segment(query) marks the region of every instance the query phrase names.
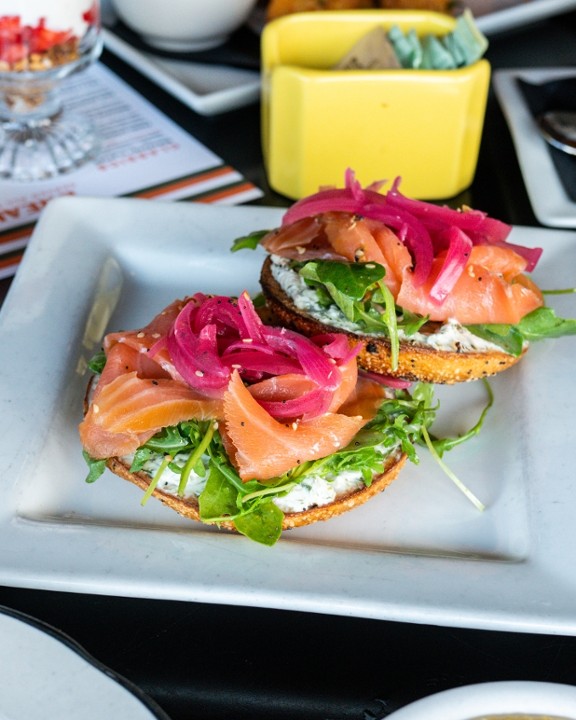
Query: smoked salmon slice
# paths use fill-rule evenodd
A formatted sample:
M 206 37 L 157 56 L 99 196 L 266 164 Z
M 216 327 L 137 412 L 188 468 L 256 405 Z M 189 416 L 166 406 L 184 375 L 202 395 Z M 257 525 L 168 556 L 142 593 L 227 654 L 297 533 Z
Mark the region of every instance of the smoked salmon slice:
M 326 413 L 309 422 L 282 423 L 276 420 L 260 405 L 243 383 L 237 371 L 234 371 L 224 398 L 224 408 L 225 430 L 235 449 L 234 461 L 242 480 L 264 480 L 280 476 L 301 463 L 325 457 L 346 446 L 366 422 L 361 416 L 352 417 L 337 413 Z
M 376 240 L 372 231 L 372 223 L 356 216 L 343 213 L 326 213 L 322 218 L 324 229 L 329 242 L 337 253 L 352 262 L 376 262 L 380 264 L 385 264 L 385 259 L 383 253 Z
M 316 258 L 333 258 L 338 256 L 328 241 L 319 220 L 315 218 L 305 218 L 288 227 L 279 228 L 268 233 L 261 242 L 268 252 L 280 255 L 284 257 L 300 260 Z
M 512 250 L 495 246 L 474 246 L 471 250 L 469 261 L 452 290 L 442 303 L 436 303 L 430 297 L 430 291 L 441 269 L 443 262 L 442 255 L 435 258 L 430 276 L 423 285 L 416 287 L 409 272 L 405 272 L 402 285 L 396 299 L 398 305 L 407 310 L 424 316 L 428 315 L 431 321 L 444 321 L 451 317 L 463 324 L 516 324 L 527 314 L 543 305 L 542 293 L 521 272 L 525 267 L 525 261 Z
M 318 406 L 322 407 L 324 412 L 335 412 L 350 395 L 354 391 L 358 376 L 357 364 L 355 357 L 347 362 L 335 367 L 335 372 L 339 372 L 341 376 L 335 391 L 327 391 L 319 386 L 309 377 L 301 373 L 287 373 L 270 377 L 247 386 L 250 393 L 257 401 L 263 407 L 278 420 L 302 416 L 303 398 L 308 397 L 308 402 L 314 409 L 314 415 L 319 414 Z M 290 415 L 290 407 L 300 408 Z
M 393 231 L 384 225 L 373 229 L 375 239 L 383 255 L 383 263 L 386 271 L 384 282 L 395 298 L 397 297 L 406 271 L 411 269 L 413 265 L 413 261 L 408 249 Z
M 262 241 L 263 247 L 270 253 L 301 261 L 316 259 L 345 259 L 351 262 L 376 262 L 385 265 L 385 256 L 375 236 L 375 230 L 383 225 L 348 213 L 338 212 L 329 212 L 313 218 L 305 218 L 290 225 L 283 226 L 269 233 Z
M 387 398 L 391 397 L 391 390 L 382 384 L 360 375 L 352 391 L 340 407 L 338 412 L 351 416 L 360 416 L 364 418 L 365 422 L 372 420 L 376 415 L 383 401 Z
M 171 426 L 183 421 L 193 419 L 203 420 L 222 417 L 223 411 L 222 401 L 201 396 L 193 389 L 169 379 L 146 379 L 138 377 L 137 372 L 133 371 L 118 376 L 102 387 L 91 404 L 87 413 L 79 428 L 82 444 L 90 456 L 96 459 L 127 455 L 134 451 L 164 427 Z
M 188 298 L 176 300 L 160 312 L 145 326 L 138 330 L 124 331 L 108 333 L 104 339 L 104 350 L 107 354 L 114 345 L 119 342 L 126 342 L 128 338 L 135 338 L 140 341 L 138 345 L 150 346 L 159 338 L 166 335 L 181 310 L 188 303 Z
M 141 329 L 110 333 L 105 336 L 103 347 L 107 357 L 107 364 L 115 362 L 114 353 L 118 352 L 123 357 L 128 357 L 129 353 L 118 347 L 119 345 L 131 348 L 136 354 L 135 368 L 140 376 L 154 378 L 172 378 L 180 382 L 184 381 L 174 366 L 166 347 L 165 338 L 174 321 L 189 299 L 174 301 L 166 308 L 155 316 L 151 322 Z
M 95 401 L 102 390 L 106 386 L 119 376 L 136 371 L 138 366 L 139 352 L 134 348 L 125 344 L 119 343 L 112 348 L 107 355 L 105 365 L 100 376 L 99 381 L 94 389 L 93 396 L 93 401 Z

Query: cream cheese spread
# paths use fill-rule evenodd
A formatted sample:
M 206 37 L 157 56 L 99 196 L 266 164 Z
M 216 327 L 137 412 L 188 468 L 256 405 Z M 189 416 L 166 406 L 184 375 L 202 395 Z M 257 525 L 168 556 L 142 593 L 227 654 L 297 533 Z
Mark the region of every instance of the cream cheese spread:
M 178 490 L 180 482 L 180 475 L 173 471 L 169 466 L 164 468 L 157 485 L 157 489 L 174 496 L 178 496 Z M 208 475 L 208 471 L 203 477 L 193 471 L 190 474 L 182 497 L 186 500 L 197 499 L 205 487 Z M 155 453 L 142 465 L 142 470 L 152 478 L 156 475 L 164 459 L 163 455 Z M 189 453 L 180 453 L 175 456 L 174 461 L 178 465 L 183 466 L 189 457 Z M 122 458 L 123 462 L 130 466 L 133 460 L 133 456 L 127 456 Z M 208 460 L 206 455 L 204 459 L 206 464 Z
M 297 308 L 319 321 L 350 333 L 366 335 L 376 335 L 362 329 L 355 323 L 349 321 L 335 304 L 326 308 L 319 303 L 316 291 L 307 284 L 296 271 L 290 267 L 290 260 L 276 255 L 271 255 L 272 267 L 272 275 Z M 464 352 L 468 351 L 479 352 L 486 352 L 503 351 L 500 347 L 474 335 L 454 319 L 448 319 L 436 332 L 429 334 L 418 332 L 408 336 L 399 328 L 398 333 L 400 341 L 407 340 L 415 344 L 432 348 L 441 351 Z
M 325 506 L 364 487 L 364 482 L 360 471 L 345 471 L 332 478 L 318 475 L 310 475 L 283 496 L 273 498 L 273 502 L 285 513 L 293 513 L 302 512 L 314 507 Z M 156 489 L 173 496 L 177 498 L 180 476 L 167 466 L 163 471 Z M 188 501 L 197 500 L 206 484 L 208 471 L 204 477 L 192 472 L 189 477 L 182 498 Z M 142 470 L 152 478 L 160 468 L 164 456 L 155 453 L 151 458 L 144 463 Z M 188 453 L 182 453 L 175 456 L 175 462 L 182 465 L 187 461 Z M 121 459 L 130 467 L 134 456 L 126 456 Z M 208 457 L 204 455 L 205 464 L 208 464 Z

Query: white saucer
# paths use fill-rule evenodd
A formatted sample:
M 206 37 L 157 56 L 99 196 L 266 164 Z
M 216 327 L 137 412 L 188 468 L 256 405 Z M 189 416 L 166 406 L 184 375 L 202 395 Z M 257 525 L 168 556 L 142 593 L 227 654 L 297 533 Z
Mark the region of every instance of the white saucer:
M 561 684 L 523 681 L 500 681 L 460 687 L 441 692 L 424 698 L 404 707 L 388 716 L 386 720 L 467 720 L 473 718 L 487 720 L 491 716 L 497 716 L 500 720 L 516 718 L 518 720 L 544 720 L 576 718 L 576 687 Z
M 167 720 L 167 715 L 138 689 L 90 656 L 70 638 L 40 621 L 6 608 L 0 608 L 0 720 L 43 720 L 50 718 L 61 720 Z

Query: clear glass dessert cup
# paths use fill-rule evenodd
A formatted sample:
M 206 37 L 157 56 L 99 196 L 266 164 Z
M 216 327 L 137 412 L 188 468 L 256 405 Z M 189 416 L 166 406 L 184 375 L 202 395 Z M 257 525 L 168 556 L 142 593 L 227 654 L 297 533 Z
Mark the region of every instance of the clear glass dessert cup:
M 18 181 L 32 181 L 49 179 L 78 168 L 93 156 L 97 145 L 97 138 L 89 119 L 66 109 L 61 97 L 61 84 L 73 74 L 85 68 L 98 57 L 101 51 L 100 14 L 99 0 L 59 0 L 53 3 L 42 0 L 0 0 L 0 178 Z

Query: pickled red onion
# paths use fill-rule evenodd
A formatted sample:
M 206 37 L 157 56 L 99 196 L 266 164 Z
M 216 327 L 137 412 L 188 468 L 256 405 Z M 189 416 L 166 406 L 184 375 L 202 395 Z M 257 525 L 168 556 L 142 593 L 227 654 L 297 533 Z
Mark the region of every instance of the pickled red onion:
M 508 242 L 495 242 L 494 245 L 501 247 L 507 248 L 514 251 L 523 257 L 527 261 L 526 272 L 531 272 L 536 266 L 543 252 L 543 248 L 530 248 L 520 245 Z
M 408 198 L 399 192 L 400 177 L 395 179 L 389 191 L 384 194 L 378 191 L 381 183 L 375 183 L 364 189 L 356 179 L 353 171 L 348 169 L 345 174 L 345 187 L 323 189 L 296 202 L 283 216 L 282 227 L 300 220 L 332 212 L 346 212 L 381 222 L 393 230 L 410 251 L 414 264 L 414 283 L 421 286 L 429 276 L 435 255 L 444 250 L 448 231 L 465 233 L 473 244 L 491 244 L 503 246 L 515 251 L 527 260 L 527 272 L 534 270 L 542 252 L 541 248 L 531 248 L 507 242 L 512 226 L 490 217 L 484 212 L 472 209 L 458 210 L 445 206 Z M 436 287 L 434 299 L 443 294 L 443 288 Z M 452 275 L 459 265 L 451 262 Z
M 290 420 L 296 418 L 301 418 L 304 420 L 312 419 L 327 412 L 330 406 L 332 394 L 321 388 L 315 388 L 297 398 L 276 401 L 258 400 L 259 404 L 272 416 L 278 420 Z
M 432 299 L 440 303 L 445 299 L 452 290 L 463 272 L 468 260 L 473 243 L 466 233 L 455 225 L 448 229 L 446 233 L 448 241 L 448 250 L 442 267 L 430 291 L 430 295 Z
M 279 402 L 271 400 L 260 403 L 275 417 L 281 419 L 302 417 L 308 420 L 326 412 L 343 379 L 338 367 L 352 359 L 359 349 L 350 347 L 344 335 L 328 334 L 310 339 L 288 329 L 267 326 L 263 324 L 247 294 L 243 293 L 236 303 L 227 297 L 194 295 L 179 313 L 168 333 L 165 342 L 158 341 L 156 348 L 166 345 L 176 369 L 187 384 L 209 397 L 220 397 L 226 391 L 233 371 L 238 370 L 244 381 L 250 383 L 269 377 L 298 373 L 310 379 L 310 390 L 297 397 Z

